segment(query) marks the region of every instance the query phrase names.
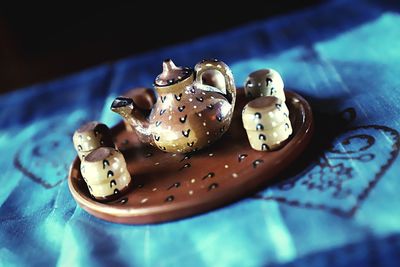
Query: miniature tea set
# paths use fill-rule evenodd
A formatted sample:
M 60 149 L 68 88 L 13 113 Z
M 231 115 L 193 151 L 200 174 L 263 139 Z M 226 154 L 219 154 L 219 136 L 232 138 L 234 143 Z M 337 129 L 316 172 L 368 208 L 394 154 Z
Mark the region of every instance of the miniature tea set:
M 153 223 L 191 216 L 224 205 L 258 188 L 277 174 L 295 159 L 307 147 L 313 128 L 312 114 L 308 103 L 298 95 L 284 90 L 284 83 L 279 73 L 272 69 L 257 70 L 249 75 L 243 89 L 237 90 L 231 69 L 223 62 L 218 60 L 204 60 L 196 64 L 194 69 L 176 66 L 170 59 L 163 61 L 163 71 L 154 79 L 154 90 L 145 88 L 137 89 L 115 99 L 109 108 L 123 117 L 123 122 L 110 129 L 105 124 L 93 121 L 81 126 L 73 135 L 73 143 L 78 155 L 71 167 L 69 178 L 70 191 L 77 202 L 86 210 L 97 217 L 116 222 L 129 223 Z M 254 158 L 250 165 L 245 158 Z M 226 164 L 218 164 L 217 158 Z M 274 170 L 263 174 L 266 169 Z

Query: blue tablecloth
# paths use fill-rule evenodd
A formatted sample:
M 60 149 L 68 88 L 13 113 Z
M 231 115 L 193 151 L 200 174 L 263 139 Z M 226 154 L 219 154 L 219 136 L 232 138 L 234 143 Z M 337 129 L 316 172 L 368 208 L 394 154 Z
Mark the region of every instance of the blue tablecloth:
M 34 86 L 0 96 L 0 168 L 0 266 L 264 266 L 400 266 L 400 179 L 399 140 L 400 119 L 400 17 L 397 9 L 387 2 L 335 1 L 296 13 L 259 22 L 192 42 L 93 68 L 60 80 Z M 75 156 L 71 138 L 73 132 L 83 121 L 98 120 L 112 126 L 121 119 L 108 110 L 113 98 L 131 87 L 150 85 L 160 71 L 163 58 L 172 58 L 179 65 L 192 66 L 202 59 L 215 57 L 224 60 L 232 69 L 237 85 L 242 85 L 247 75 L 257 69 L 271 67 L 280 71 L 287 87 L 301 94 L 312 104 L 317 127 L 312 156 L 304 166 L 286 176 L 284 181 L 227 207 L 198 216 L 169 223 L 137 226 L 114 224 L 93 217 L 77 206 L 68 189 L 66 177 L 69 165 Z

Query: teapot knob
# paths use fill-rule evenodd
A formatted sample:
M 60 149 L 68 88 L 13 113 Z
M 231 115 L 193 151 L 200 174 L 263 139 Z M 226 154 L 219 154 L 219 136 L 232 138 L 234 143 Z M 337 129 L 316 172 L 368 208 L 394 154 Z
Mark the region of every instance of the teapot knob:
M 163 67 L 163 73 L 167 73 L 174 70 L 178 70 L 179 69 L 174 63 L 171 59 L 167 59 L 165 60 L 164 60 L 162 65 Z
M 190 76 L 193 72 L 194 71 L 189 68 L 185 67 L 184 68 L 176 66 L 172 60 L 171 59 L 168 59 L 164 60 L 162 65 L 163 69 L 162 73 L 157 76 L 155 80 L 154 84 L 159 87 L 169 86 L 185 79 Z

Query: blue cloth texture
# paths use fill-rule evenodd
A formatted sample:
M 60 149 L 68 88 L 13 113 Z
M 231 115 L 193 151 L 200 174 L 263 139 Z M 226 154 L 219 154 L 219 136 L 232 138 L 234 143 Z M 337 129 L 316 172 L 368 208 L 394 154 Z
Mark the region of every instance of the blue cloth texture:
M 400 160 L 397 156 L 400 146 L 400 63 L 400 17 L 395 3 L 371 1 L 334 1 L 286 15 L 261 21 L 187 43 L 96 67 L 59 80 L 33 86 L 0 96 L 0 168 L 0 266 L 381 266 L 400 266 L 400 178 Z M 220 209 L 186 219 L 154 225 L 124 225 L 107 222 L 90 215 L 77 205 L 68 190 L 67 175 L 69 166 L 76 155 L 71 138 L 74 130 L 85 121 L 99 120 L 113 127 L 121 118 L 109 110 L 113 98 L 133 87 L 151 85 L 155 76 L 160 72 L 162 59 L 171 58 L 179 65 L 192 66 L 202 59 L 216 57 L 231 66 L 237 86 L 242 86 L 248 73 L 263 68 L 274 68 L 280 72 L 288 89 L 298 92 L 311 103 L 316 121 L 316 135 L 312 142 L 313 156 L 279 183 L 275 184 L 252 196 Z

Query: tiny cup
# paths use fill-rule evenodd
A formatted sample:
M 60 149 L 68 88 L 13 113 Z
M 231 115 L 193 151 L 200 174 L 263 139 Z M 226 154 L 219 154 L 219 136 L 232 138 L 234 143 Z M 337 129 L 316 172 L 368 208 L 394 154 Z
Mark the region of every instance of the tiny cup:
M 131 181 L 131 177 L 128 171 L 126 163 L 123 154 L 114 148 L 106 147 L 100 147 L 88 154 L 81 163 L 81 173 L 85 181 L 92 196 L 98 199 L 107 199 L 113 196 L 117 196 L 126 189 Z
M 242 116 L 243 125 L 246 130 L 249 141 L 252 148 L 258 151 L 271 151 L 280 148 L 285 140 L 287 140 L 292 133 L 292 128 L 289 116 L 289 111 L 285 103 L 279 98 L 271 96 L 259 97 L 249 102 L 243 109 Z
M 285 101 L 284 84 L 281 76 L 276 70 L 272 69 L 261 69 L 250 73 L 246 80 L 244 88 L 245 90 L 246 97 L 251 98 L 256 98 L 262 96 L 273 96 L 277 97 L 283 101 Z
M 92 121 L 83 125 L 78 129 L 75 132 L 73 136 L 73 141 L 75 149 L 82 162 L 85 156 L 95 149 L 101 147 L 110 147 L 114 148 L 115 146 L 112 140 L 111 134 L 109 128 L 104 124 L 96 121 Z

